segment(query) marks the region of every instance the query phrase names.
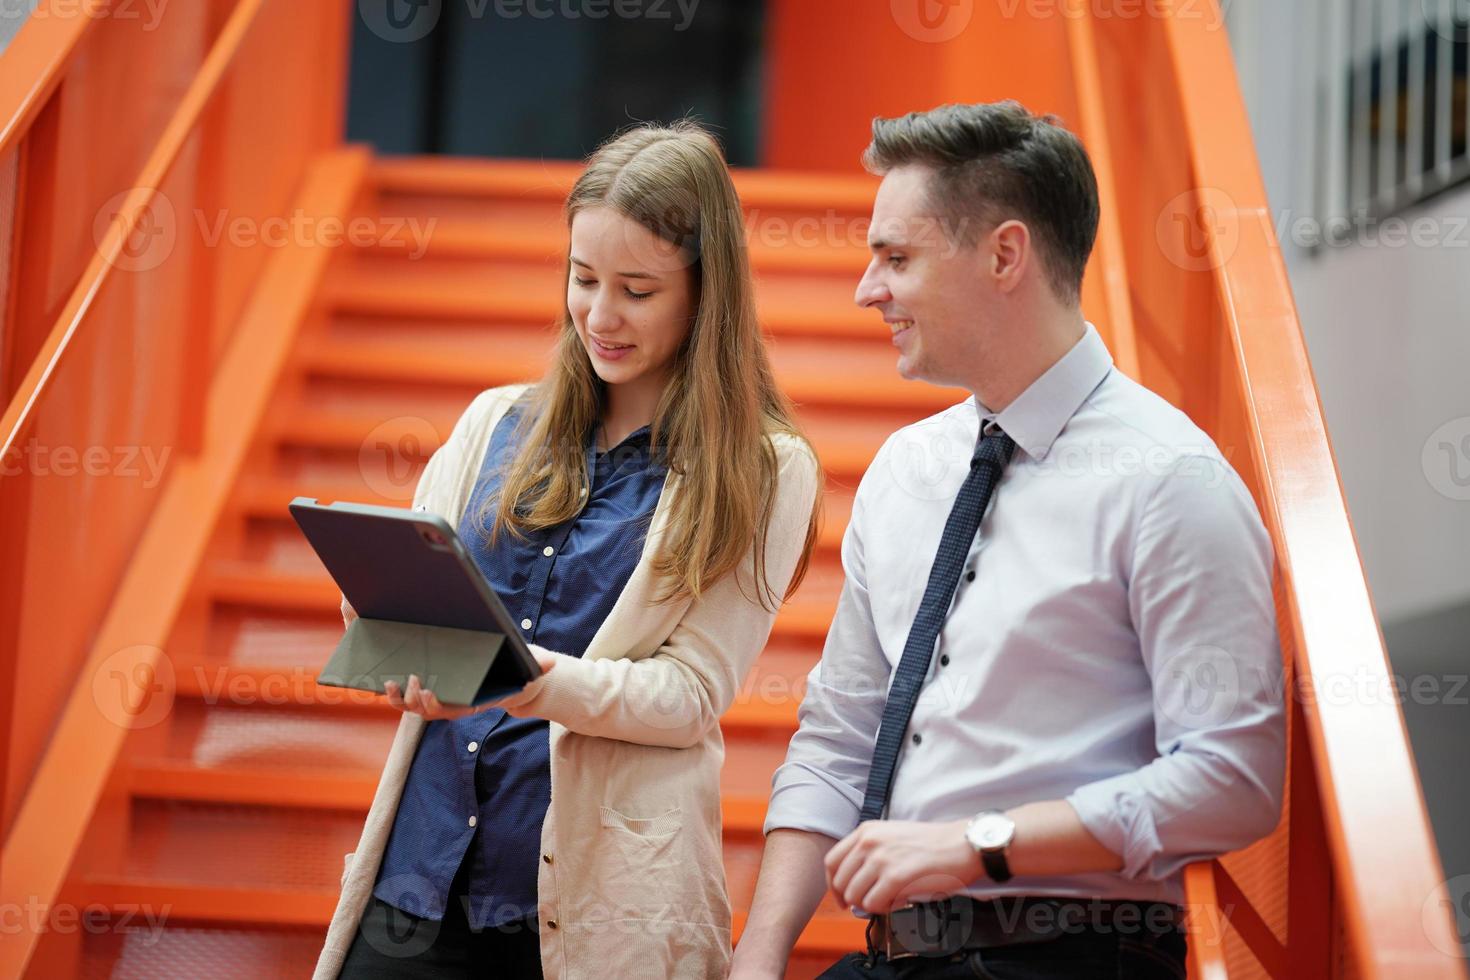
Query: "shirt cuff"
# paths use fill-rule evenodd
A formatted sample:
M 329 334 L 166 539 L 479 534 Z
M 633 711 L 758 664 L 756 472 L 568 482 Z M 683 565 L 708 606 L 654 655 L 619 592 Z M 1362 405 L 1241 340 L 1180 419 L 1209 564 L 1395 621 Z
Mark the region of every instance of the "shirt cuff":
M 858 825 L 861 808 L 860 800 L 854 801 L 849 795 L 850 788 L 835 786 L 820 774 L 799 763 L 785 765 L 777 771 L 763 830 L 766 835 L 777 829 L 793 829 L 819 833 L 839 840 L 846 837 Z
M 1124 866 L 1118 873 L 1129 879 L 1152 876 L 1146 874 L 1154 860 L 1163 850 L 1146 796 L 1137 790 L 1131 773 L 1079 786 L 1066 798 L 1087 830 L 1104 846 L 1121 857 Z

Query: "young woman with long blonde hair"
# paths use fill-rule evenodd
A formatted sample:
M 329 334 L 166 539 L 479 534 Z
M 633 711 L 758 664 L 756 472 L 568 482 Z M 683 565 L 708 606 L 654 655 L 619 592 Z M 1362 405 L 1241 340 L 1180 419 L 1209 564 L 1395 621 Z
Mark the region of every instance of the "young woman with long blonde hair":
M 539 384 L 487 390 L 477 397 L 424 470 L 413 503 L 453 522 L 520 627 L 545 673 L 522 691 L 482 709 L 447 709 L 415 678 L 387 695 L 404 713 L 357 850 L 348 859 L 341 894 L 316 977 L 723 977 L 729 960 L 731 916 L 722 863 L 719 777 L 724 751 L 719 722 L 769 635 L 777 609 L 805 574 L 816 531 L 821 470 L 775 382 L 756 317 L 740 204 L 719 146 L 702 128 L 683 122 L 625 131 L 594 153 L 565 203 L 569 234 L 565 304 L 553 366 Z

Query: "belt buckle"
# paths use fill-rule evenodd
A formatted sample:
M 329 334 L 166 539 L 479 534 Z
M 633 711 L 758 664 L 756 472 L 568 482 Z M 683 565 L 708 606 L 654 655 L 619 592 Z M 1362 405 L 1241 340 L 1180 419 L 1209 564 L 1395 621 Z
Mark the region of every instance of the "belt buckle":
M 884 954 L 886 959 L 890 961 L 912 958 L 918 958 L 920 954 L 916 952 L 910 951 L 903 947 L 895 947 L 892 921 L 889 914 L 881 916 L 884 945 Z M 912 903 L 896 911 L 915 908 L 914 904 Z

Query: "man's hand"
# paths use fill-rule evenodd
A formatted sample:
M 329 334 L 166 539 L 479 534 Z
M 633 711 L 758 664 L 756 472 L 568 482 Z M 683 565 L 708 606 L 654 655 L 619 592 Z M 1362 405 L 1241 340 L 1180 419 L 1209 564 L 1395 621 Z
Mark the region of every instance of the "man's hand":
M 410 675 L 407 688 L 401 692 L 397 683 L 393 681 L 385 681 L 385 694 L 390 704 L 401 710 L 418 714 L 429 720 L 456 719 L 504 705 L 508 702 L 519 703 L 527 694 L 526 689 L 476 706 L 444 706 L 432 692 L 423 688 L 417 675 Z M 530 649 L 542 671 L 543 676 L 555 667 L 558 659 L 558 654 L 533 645 Z M 539 683 L 539 678 L 527 686 L 528 690 Z
M 859 908 L 871 914 L 885 914 L 917 901 L 929 901 L 953 895 L 984 875 L 979 857 L 964 836 L 967 820 L 943 823 L 879 820 L 864 822 L 829 851 L 825 859 L 828 888 L 844 906 Z

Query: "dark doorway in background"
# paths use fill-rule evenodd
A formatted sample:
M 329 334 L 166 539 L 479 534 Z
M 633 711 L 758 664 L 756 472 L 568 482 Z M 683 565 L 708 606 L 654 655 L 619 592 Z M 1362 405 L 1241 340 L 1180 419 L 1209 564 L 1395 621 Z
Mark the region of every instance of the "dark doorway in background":
M 690 114 L 719 134 L 732 164 L 749 166 L 758 163 L 764 3 L 732 0 L 359 0 L 354 4 L 347 139 L 371 143 L 381 152 L 576 159 L 586 156 L 603 138 L 635 121 L 667 121 Z

